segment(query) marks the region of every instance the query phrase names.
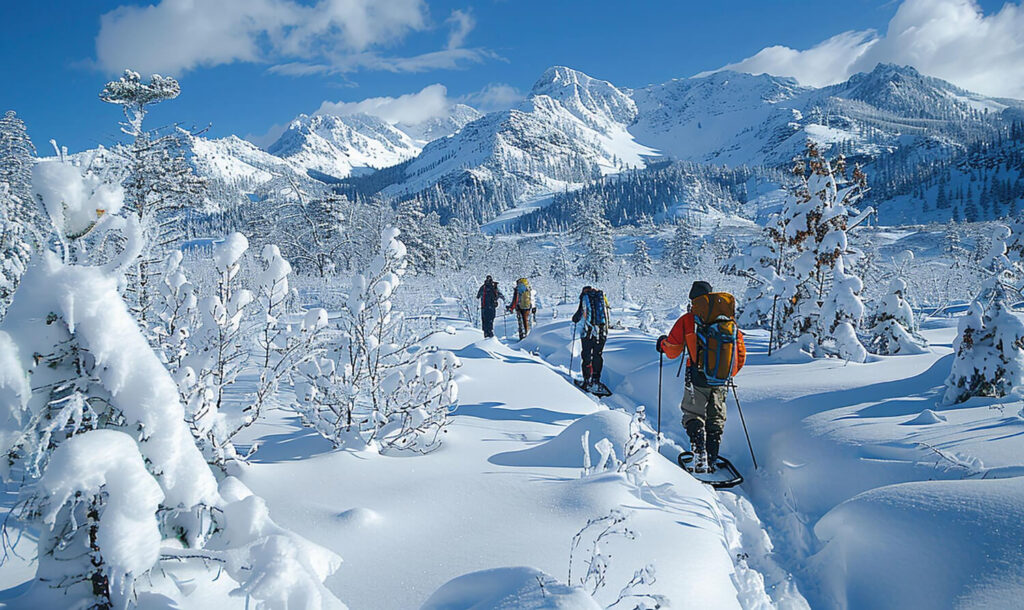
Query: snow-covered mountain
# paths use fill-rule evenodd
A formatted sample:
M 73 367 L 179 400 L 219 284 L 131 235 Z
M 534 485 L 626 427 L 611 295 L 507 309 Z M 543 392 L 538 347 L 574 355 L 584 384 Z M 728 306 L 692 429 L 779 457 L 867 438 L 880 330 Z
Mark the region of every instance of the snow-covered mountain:
M 468 215 L 485 221 L 523 203 L 533 205 L 554 193 L 571 190 L 600 177 L 645 165 L 645 160 L 658 156 L 715 165 L 785 167 L 809 139 L 831 146 L 865 163 L 897 151 L 908 163 L 961 154 L 972 141 L 996 137 L 1013 117 L 1024 116 L 1024 102 L 990 98 L 959 89 L 947 82 L 920 74 L 914 68 L 880 64 L 871 72 L 853 76 L 846 82 L 823 88 L 803 87 L 791 78 L 723 72 L 630 90 L 562 66 L 547 69 L 520 107 L 484 116 L 450 138 L 429 143 L 418 156 L 361 183 L 369 190 L 396 197 L 423 196 L 444 215 Z
M 633 91 L 640 115 L 630 131 L 641 141 L 677 159 L 732 165 L 786 165 L 801 149 L 808 138 L 824 144 L 842 143 L 851 153 L 871 156 L 908 146 L 964 148 L 968 141 L 994 133 L 996 125 L 991 118 L 1006 110 L 1024 111 L 1024 102 L 994 99 L 965 91 L 945 81 L 922 75 L 911 67 L 880 64 L 871 72 L 854 75 L 846 82 L 819 89 L 803 87 L 792 79 L 724 71 L 699 78 L 675 80 Z
M 536 83 L 527 99 L 515 109 L 490 114 L 469 124 L 451 138 L 439 139 L 427 145 L 418 157 L 388 172 L 390 180 L 382 185 L 385 195 L 408 196 L 438 185 L 451 197 L 464 197 L 476 193 L 486 193 L 500 200 L 492 211 L 498 213 L 515 202 L 578 187 L 601 176 L 643 166 L 645 157 L 656 155 L 655 151 L 639 143 L 627 130 L 637 116 L 637 107 L 629 95 L 611 84 L 565 67 L 554 67 L 547 70 Z M 475 208 L 477 219 L 489 216 Z
M 480 113 L 470 107 L 461 104 L 452 108 L 452 113 L 415 124 L 392 124 L 378 117 L 366 114 L 354 114 L 342 116 L 326 115 L 301 115 L 292 121 L 277 141 L 267 147 L 267 152 L 284 159 L 293 165 L 337 179 L 398 164 L 419 154 L 423 145 L 433 140 L 451 135 L 467 123 L 480 117 Z

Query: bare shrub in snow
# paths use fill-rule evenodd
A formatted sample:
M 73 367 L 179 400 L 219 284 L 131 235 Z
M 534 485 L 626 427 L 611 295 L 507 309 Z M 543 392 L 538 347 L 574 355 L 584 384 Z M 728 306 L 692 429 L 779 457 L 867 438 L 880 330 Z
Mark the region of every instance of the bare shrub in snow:
M 607 551 L 607 544 L 616 538 L 636 540 L 637 535 L 628 525 L 632 513 L 619 509 L 613 509 L 605 516 L 588 520 L 587 524 L 573 537 L 570 550 L 567 585 L 581 587 L 591 595 L 595 595 L 607 585 L 607 577 L 612 556 Z M 649 564 L 636 571 L 629 582 L 622 588 L 617 597 L 607 608 L 612 608 L 627 600 L 635 604 L 634 608 L 660 608 L 667 602 L 662 596 L 635 591 L 639 586 L 650 586 L 656 582 L 654 564 Z
M 457 385 L 454 379 L 459 360 L 451 352 L 422 348 L 423 338 L 409 332 L 403 315 L 394 309 L 393 298 L 406 268 L 406 249 L 398 239 L 398 229 L 386 229 L 382 235 L 380 254 L 367 271 L 354 277 L 348 300 L 343 309 L 336 347 L 299 367 L 301 376 L 296 385 L 297 408 L 305 423 L 338 446 L 366 446 L 381 450 L 393 449 L 426 452 L 438 447 L 440 434 L 446 427 L 448 413 L 457 400 Z

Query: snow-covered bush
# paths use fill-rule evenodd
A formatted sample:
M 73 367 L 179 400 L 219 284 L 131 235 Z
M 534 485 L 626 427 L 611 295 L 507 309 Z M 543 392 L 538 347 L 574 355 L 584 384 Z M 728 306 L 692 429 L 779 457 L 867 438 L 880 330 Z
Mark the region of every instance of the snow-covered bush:
M 832 289 L 821 309 L 821 322 L 831 335 L 830 346 L 840 358 L 854 362 L 864 362 L 868 353 L 858 338 L 856 331 L 864 314 L 864 306 L 859 295 L 864 286 L 860 278 L 845 272 L 843 258 L 838 258 L 833 265 Z
M 146 582 L 146 575 L 156 569 L 173 573 L 179 564 L 193 574 L 211 561 L 223 565 L 228 576 L 239 583 L 239 594 L 251 596 L 262 608 L 343 607 L 321 584 L 340 562 L 336 556 L 275 526 L 264 513 L 240 510 L 258 501 L 226 497 L 191 436 L 174 381 L 146 340 L 119 294 L 116 278 L 106 268 L 68 265 L 46 252 L 27 272 L 0 331 L 0 437 L 4 480 L 23 479 L 22 499 L 12 513 L 28 527 L 40 530 L 37 581 L 27 594 L 36 607 L 125 607 Z M 277 562 L 286 547 L 297 559 L 286 567 Z
M 902 279 L 897 278 L 890 283 L 886 295 L 877 303 L 876 310 L 869 321 L 870 331 L 870 341 L 869 346 L 872 353 L 883 355 L 923 354 L 927 345 L 926 340 L 917 333 L 917 328 L 912 308 L 905 298 L 907 283 Z
M 1021 237 L 1004 225 L 996 225 L 991 233 L 987 251 L 983 259 L 983 266 L 990 275 L 968 311 L 961 319 L 958 325 L 959 334 L 954 343 L 955 360 L 946 384 L 944 399 L 947 404 L 961 402 L 973 396 L 1004 397 L 1024 384 L 1024 315 L 1010 310 L 1008 291 L 1019 292 L 1014 286 L 1021 274 L 1020 246 Z
M 401 313 L 394 310 L 393 298 L 406 268 L 406 249 L 398 239 L 398 229 L 389 228 L 382 234 L 380 254 L 367 271 L 354 277 L 348 300 L 343 310 L 336 345 L 326 354 L 304 363 L 299 367 L 300 377 L 296 384 L 297 408 L 304 421 L 338 446 L 366 446 L 382 450 L 393 449 L 426 452 L 438 447 L 440 432 L 446 427 L 448 413 L 457 400 L 456 368 L 461 364 L 453 353 L 421 347 L 424 339 L 410 332 Z

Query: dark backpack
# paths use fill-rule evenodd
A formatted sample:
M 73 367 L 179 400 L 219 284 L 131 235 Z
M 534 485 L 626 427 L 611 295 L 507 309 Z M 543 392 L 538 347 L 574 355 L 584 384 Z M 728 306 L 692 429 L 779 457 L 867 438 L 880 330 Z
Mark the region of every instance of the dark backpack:
M 600 328 L 606 326 L 608 322 L 606 314 L 605 302 L 605 298 L 601 290 L 592 290 L 585 297 L 589 299 L 588 306 L 588 312 L 589 316 L 588 321 L 590 326 Z
M 735 298 L 729 293 L 709 293 L 693 300 L 691 310 L 694 315 L 697 353 L 694 359 L 699 370 L 704 374 L 708 386 L 723 386 L 728 384 L 732 379 L 738 354 L 737 349 L 739 330 L 735 320 Z
M 482 288 L 483 292 L 482 305 L 484 308 L 493 309 L 497 307 L 498 303 L 498 290 L 496 284 L 484 284 Z

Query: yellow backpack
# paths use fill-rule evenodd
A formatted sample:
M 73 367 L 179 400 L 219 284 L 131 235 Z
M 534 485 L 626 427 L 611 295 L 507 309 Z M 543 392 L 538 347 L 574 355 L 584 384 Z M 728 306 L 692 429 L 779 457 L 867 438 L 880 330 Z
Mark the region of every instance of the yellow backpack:
M 532 309 L 532 292 L 528 280 L 525 278 L 520 278 L 517 282 L 516 290 L 519 293 L 517 303 L 518 309 L 525 310 Z

